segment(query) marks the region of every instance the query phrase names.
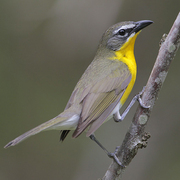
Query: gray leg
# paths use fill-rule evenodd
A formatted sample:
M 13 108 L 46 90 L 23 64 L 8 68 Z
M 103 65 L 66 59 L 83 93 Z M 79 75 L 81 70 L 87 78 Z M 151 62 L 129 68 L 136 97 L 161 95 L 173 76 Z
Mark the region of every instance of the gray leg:
M 123 167 L 124 167 L 117 157 L 116 155 L 117 149 L 117 147 L 114 153 L 112 153 L 106 150 L 106 148 L 97 140 L 93 134 L 89 136 L 91 140 L 92 140 L 98 144 L 104 151 L 108 156 L 109 157 L 114 159 L 117 164 Z
M 113 113 L 113 117 L 116 122 L 121 122 L 125 117 L 129 111 L 136 101 L 138 101 L 141 106 L 142 107 L 146 109 L 150 107 L 149 106 L 145 106 L 142 102 L 141 96 L 143 93 L 145 89 L 145 87 L 143 87 L 143 90 L 133 97 L 133 98 L 128 106 L 125 110 L 121 116 L 119 112 L 119 111 L 114 114 Z

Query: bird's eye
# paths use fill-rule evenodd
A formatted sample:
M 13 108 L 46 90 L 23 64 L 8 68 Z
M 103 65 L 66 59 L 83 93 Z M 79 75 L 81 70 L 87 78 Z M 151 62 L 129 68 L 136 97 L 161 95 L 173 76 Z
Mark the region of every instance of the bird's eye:
M 118 35 L 124 36 L 126 32 L 124 29 L 120 29 L 118 33 L 120 34 Z

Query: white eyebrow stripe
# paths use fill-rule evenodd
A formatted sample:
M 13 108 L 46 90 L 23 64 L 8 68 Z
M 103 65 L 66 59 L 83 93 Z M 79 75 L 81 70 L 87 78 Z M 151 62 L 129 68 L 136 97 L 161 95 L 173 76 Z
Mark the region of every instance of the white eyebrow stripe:
M 130 24 L 122 26 L 121 27 L 113 32 L 117 33 L 120 29 L 125 29 L 125 30 L 130 28 L 134 28 L 135 26 L 135 24 Z
M 122 26 L 121 27 L 120 29 L 125 29 L 134 28 L 135 26 L 135 24 L 130 24 Z

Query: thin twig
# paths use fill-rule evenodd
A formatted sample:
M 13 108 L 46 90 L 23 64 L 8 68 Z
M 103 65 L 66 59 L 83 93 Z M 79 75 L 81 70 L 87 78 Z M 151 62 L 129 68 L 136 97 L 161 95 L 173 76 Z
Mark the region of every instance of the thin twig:
M 148 81 L 144 92 L 142 96 L 142 100 L 143 104 L 151 108 L 145 109 L 139 105 L 133 119 L 130 127 L 121 146 L 118 150 L 117 155 L 118 158 L 122 163 L 125 167 L 122 167 L 118 165 L 113 161 L 109 167 L 102 180 L 117 180 L 121 179 L 122 173 L 137 153 L 138 149 L 141 148 L 146 147 L 147 143 L 147 139 L 151 136 L 145 132 L 145 128 L 148 121 L 154 105 L 157 99 L 159 92 L 166 77 L 171 63 L 174 58 L 177 51 L 180 45 L 180 13 L 179 13 L 169 33 L 165 39 L 163 39 L 157 58 L 150 76 Z

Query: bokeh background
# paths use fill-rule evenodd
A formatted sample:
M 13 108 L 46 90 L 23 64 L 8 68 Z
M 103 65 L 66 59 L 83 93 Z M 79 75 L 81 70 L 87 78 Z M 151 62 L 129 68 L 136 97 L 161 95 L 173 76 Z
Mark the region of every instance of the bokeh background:
M 102 33 L 110 26 L 120 21 L 131 20 L 135 21 L 147 19 L 153 20 L 154 24 L 143 30 L 137 39 L 135 47 L 135 54 L 138 65 L 138 74 L 135 86 L 128 101 L 141 90 L 146 83 L 156 58 L 159 48 L 159 41 L 164 33 L 168 33 L 180 9 L 180 0 L 153 0 L 149 1 L 139 0 L 88 0 L 84 1 L 78 0 L 38 0 L 16 0 L 12 1 L 0 0 L 0 7 L 0 62 L 1 104 L 0 147 L 0 180 L 7 180 L 58 180 L 90 180 L 102 177 L 111 162 L 100 148 L 83 134 L 78 139 L 71 139 L 71 133 L 63 143 L 59 143 L 59 131 L 50 131 L 44 132 L 30 138 L 17 146 L 7 149 L 2 149 L 5 144 L 19 135 L 36 126 L 56 116 L 63 110 L 74 87 L 82 74 L 94 57 Z M 170 68 L 169 72 L 151 116 L 146 131 L 152 133 L 147 148 L 139 151 L 137 155 L 124 173 L 123 180 L 148 180 L 179 179 L 180 175 L 180 113 L 180 96 L 179 92 L 180 84 L 180 50 L 176 56 Z M 113 121 L 104 124 L 96 133 L 97 138 L 101 141 L 108 150 L 113 151 L 117 145 L 120 145 L 128 128 L 137 107 L 137 102 L 124 121 L 118 124 Z

